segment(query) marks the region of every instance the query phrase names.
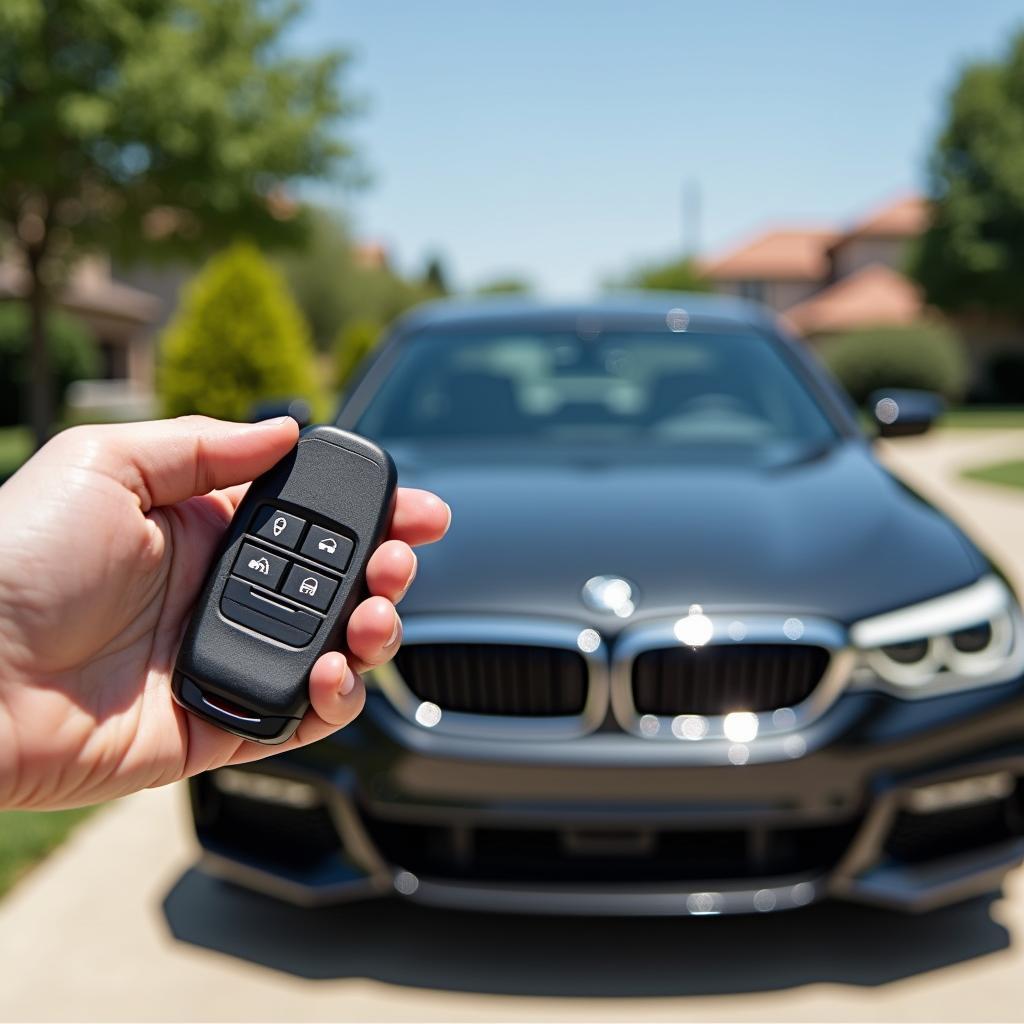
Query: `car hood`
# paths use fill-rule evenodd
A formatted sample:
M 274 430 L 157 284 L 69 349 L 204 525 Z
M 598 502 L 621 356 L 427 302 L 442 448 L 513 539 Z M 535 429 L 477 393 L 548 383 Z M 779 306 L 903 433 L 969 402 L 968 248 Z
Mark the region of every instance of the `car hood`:
M 985 570 L 986 562 L 960 531 L 943 515 L 885 471 L 862 442 L 850 440 L 801 459 L 766 464 L 752 459 L 636 460 L 539 456 L 516 458 L 395 449 L 402 484 L 435 489 L 453 508 L 453 524 L 445 541 L 421 551 L 419 576 L 402 609 L 407 612 L 514 613 L 602 621 L 606 629 L 625 624 L 584 608 L 580 591 L 587 578 L 605 574 L 621 575 L 636 585 L 640 594 L 633 619 L 675 614 L 697 602 L 707 611 L 756 610 L 823 615 L 845 623 L 970 584 Z

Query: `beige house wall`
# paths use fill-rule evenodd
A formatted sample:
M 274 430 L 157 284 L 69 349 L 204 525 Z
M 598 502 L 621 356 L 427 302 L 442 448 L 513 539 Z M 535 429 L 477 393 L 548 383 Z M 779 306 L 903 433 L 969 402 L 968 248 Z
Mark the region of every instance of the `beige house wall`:
M 899 272 L 904 272 L 907 256 L 907 240 L 900 238 L 855 237 L 841 243 L 832 251 L 833 271 L 833 279 L 841 279 L 872 263 L 881 263 Z

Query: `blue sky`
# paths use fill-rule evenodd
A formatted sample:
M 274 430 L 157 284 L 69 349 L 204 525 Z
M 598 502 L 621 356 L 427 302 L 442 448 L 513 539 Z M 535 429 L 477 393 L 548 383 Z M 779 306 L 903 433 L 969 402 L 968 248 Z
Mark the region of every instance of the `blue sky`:
M 546 295 L 582 295 L 634 263 L 678 253 L 683 243 L 682 191 L 687 180 L 700 186 L 700 250 L 712 252 L 759 227 L 783 220 L 844 221 L 897 193 L 924 184 L 927 152 L 956 71 L 967 60 L 998 55 L 1014 28 L 1024 27 L 1024 6 L 1001 0 L 859 0 L 855 3 L 752 0 L 695 3 L 654 0 L 518 0 L 514 3 L 316 0 L 290 42 L 299 51 L 342 45 L 355 56 L 346 84 L 366 99 L 366 113 L 350 130 L 374 179 L 371 187 L 348 197 L 319 186 L 313 195 L 348 208 L 360 235 L 384 242 L 404 269 L 417 269 L 429 253 L 440 253 L 456 283 L 466 288 L 506 273 L 528 278 Z

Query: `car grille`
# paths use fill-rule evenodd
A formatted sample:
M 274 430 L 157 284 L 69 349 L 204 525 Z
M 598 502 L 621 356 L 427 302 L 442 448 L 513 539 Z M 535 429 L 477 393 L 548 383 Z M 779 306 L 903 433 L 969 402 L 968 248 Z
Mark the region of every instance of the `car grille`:
M 581 714 L 586 703 L 588 670 L 584 659 L 575 652 L 558 648 L 494 644 L 445 644 L 408 644 L 396 655 L 395 664 L 406 685 L 419 700 L 433 702 L 444 710 L 486 715 L 537 716 L 568 716 Z
M 830 659 L 829 651 L 822 647 L 794 644 L 738 644 L 734 645 L 711 645 L 699 648 L 680 647 L 649 650 L 638 655 L 633 665 L 632 678 L 634 704 L 638 714 L 673 715 L 722 715 L 734 711 L 758 712 L 796 705 L 808 697 L 823 677 Z

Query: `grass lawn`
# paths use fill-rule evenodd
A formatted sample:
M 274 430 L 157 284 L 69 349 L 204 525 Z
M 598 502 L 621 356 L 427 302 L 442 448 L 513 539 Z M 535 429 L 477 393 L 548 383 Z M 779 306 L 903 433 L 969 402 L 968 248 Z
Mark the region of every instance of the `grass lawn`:
M 1024 488 L 1024 460 L 1015 460 L 1007 462 L 993 464 L 970 469 L 962 474 L 964 478 L 1002 485 L 1010 487 Z
M 51 812 L 28 812 L 14 811 L 0 812 L 0 896 L 7 892 L 16 880 L 61 843 L 75 826 L 95 808 Z M 32 452 L 32 443 L 29 429 L 22 427 L 0 428 L 0 483 L 10 476 Z
M 90 813 L 93 808 L 53 812 L 24 812 L 14 811 L 0 812 L 0 896 L 4 895 L 16 880 L 63 841 L 74 826 Z M 31 431 L 23 427 L 0 428 L 0 483 L 12 474 L 32 452 Z
M 0 428 L 0 482 L 8 478 L 28 457 L 32 451 L 32 441 L 29 429 L 25 427 Z
M 10 811 L 0 812 L 0 896 L 6 893 L 20 877 L 61 843 L 75 826 L 97 808 L 92 807 L 79 809 L 49 812 Z
M 946 428 L 959 429 L 985 428 L 987 429 L 1024 428 L 1024 406 L 968 406 L 966 407 L 955 407 L 946 411 L 938 422 L 937 426 Z

